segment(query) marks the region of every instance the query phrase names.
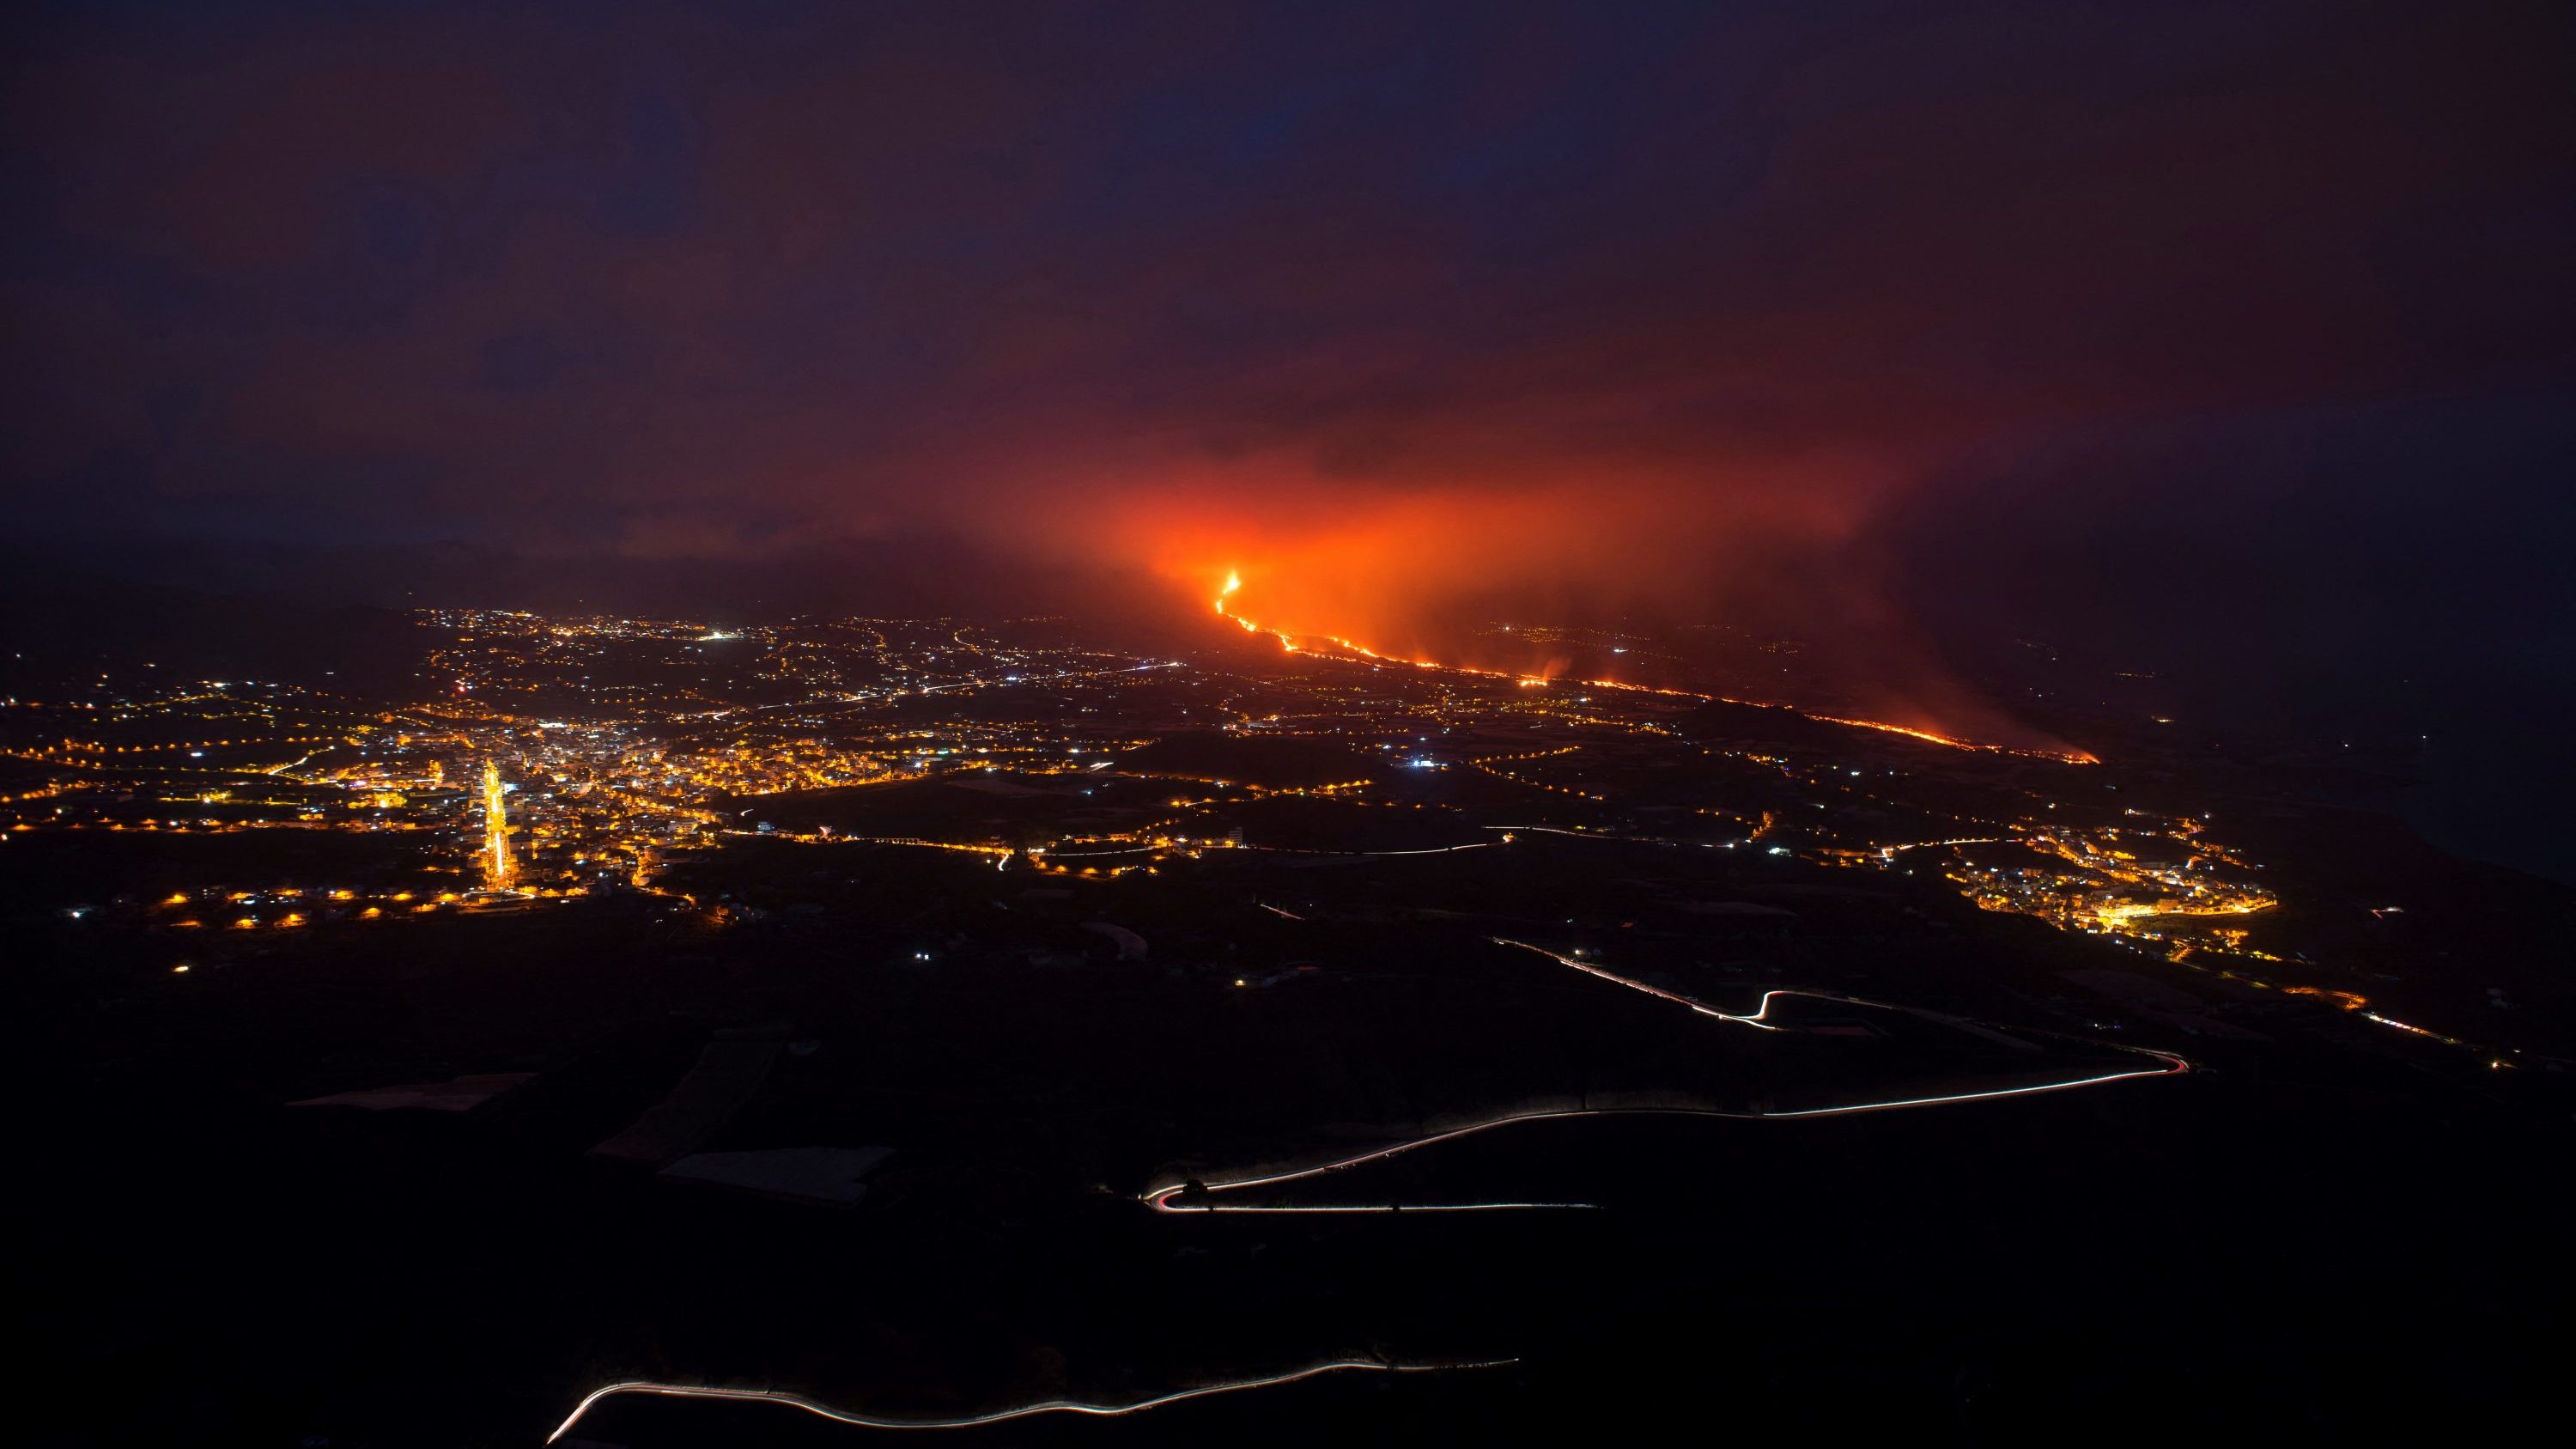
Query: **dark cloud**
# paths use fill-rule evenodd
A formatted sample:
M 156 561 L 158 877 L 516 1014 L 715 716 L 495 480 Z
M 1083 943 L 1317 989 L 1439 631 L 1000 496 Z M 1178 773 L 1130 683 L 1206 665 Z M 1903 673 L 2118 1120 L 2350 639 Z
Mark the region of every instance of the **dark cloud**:
M 2564 6 L 2311 3 L 1896 5 L 1783 5 L 103 6 L 22 19 L 8 74 L 5 483 L 26 529 L 68 535 L 134 525 L 253 538 L 669 558 L 942 533 L 992 548 L 1192 576 L 1239 562 L 1279 608 L 1389 639 L 1438 599 L 1509 584 L 1732 606 L 1789 592 L 1810 612 L 1899 639 L 1924 579 L 2107 551 L 2125 566 L 2342 486 L 2273 447 L 2267 418 L 2470 415 L 2476 399 L 2559 394 L 2576 328 L 2564 263 L 2576 236 Z M 2104 565 L 2067 578 L 2045 607 L 2153 622 L 2152 568 Z M 2061 554 L 1969 526 L 1998 490 L 2045 476 Z M 2499 500 L 2469 516 L 2505 517 L 2533 470 L 2452 470 L 2440 486 Z M 2309 558 L 2361 546 L 2341 532 L 2269 528 L 2265 546 Z M 2463 565 L 2457 538 L 2421 556 L 2431 578 Z

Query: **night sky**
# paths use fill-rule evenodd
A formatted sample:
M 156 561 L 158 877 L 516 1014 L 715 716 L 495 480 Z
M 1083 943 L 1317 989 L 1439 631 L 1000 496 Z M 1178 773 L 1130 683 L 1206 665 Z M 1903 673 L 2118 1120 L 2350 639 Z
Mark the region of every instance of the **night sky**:
M 1194 602 L 1231 566 L 1271 617 L 1406 648 L 1461 599 L 1747 618 L 1963 662 L 2015 635 L 2150 663 L 2251 726 L 2427 733 L 2537 754 L 2576 669 L 2570 384 L 2576 377 L 2576 24 L 2563 3 L 1232 5 L 106 5 L 25 7 L 8 23 L 5 485 L 20 553 L 224 583 L 223 559 L 380 592 L 430 553 L 525 561 L 555 579 L 935 555 L 945 577 L 1122 577 Z

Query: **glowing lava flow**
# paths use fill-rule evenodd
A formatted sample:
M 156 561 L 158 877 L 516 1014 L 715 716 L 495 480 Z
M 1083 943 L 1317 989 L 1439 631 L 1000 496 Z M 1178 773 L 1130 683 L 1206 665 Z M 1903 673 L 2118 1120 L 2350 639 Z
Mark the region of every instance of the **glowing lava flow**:
M 2027 1096 L 2129 1079 L 2181 1074 L 2191 1069 L 2186 1058 L 2149 1048 L 2102 1044 L 2161 1062 L 2160 1066 L 2026 1086 L 1773 1112 L 1731 1112 L 1718 1109 L 1666 1108 L 1563 1109 L 1509 1114 L 1321 1165 L 1250 1178 L 1198 1184 L 1193 1204 L 1177 1207 L 1172 1200 L 1193 1187 L 1185 1182 L 1148 1191 L 1141 1200 L 1158 1212 L 1316 1213 L 1441 1212 L 1545 1208 L 1572 1209 L 1596 1206 L 1582 1203 L 1503 1202 L 1437 1205 L 1224 1206 L 1207 1199 L 1214 1193 L 1286 1183 L 1330 1174 L 1449 1141 L 1520 1123 L 1580 1117 L 1662 1115 L 1754 1120 L 1808 1119 Z M 1522 941 L 1492 937 L 1495 944 L 1531 951 L 1565 966 L 1716 1019 L 1764 1030 L 1779 1030 L 1765 1020 L 1775 999 L 1788 996 L 1901 1012 L 1984 1036 L 2000 1035 L 1979 1024 L 1943 1013 L 1829 993 L 1782 989 L 1766 990 L 1755 1013 L 1730 1014 L 1691 998 Z
M 1183 1390 L 1125 1404 L 1093 1404 L 1060 1399 L 977 1415 L 937 1419 L 876 1417 L 847 1412 L 803 1396 L 774 1390 L 725 1389 L 633 1381 L 614 1382 L 587 1395 L 545 1441 L 552 1444 L 570 1430 L 601 1400 L 620 1394 L 776 1403 L 843 1423 L 883 1430 L 971 1428 L 1053 1413 L 1101 1417 L 1124 1416 L 1187 1400 L 1252 1389 L 1282 1385 L 1338 1371 L 1355 1370 L 1402 1373 L 1505 1366 L 1518 1360 L 1508 1359 L 1455 1363 L 1397 1364 L 1365 1359 L 1331 1360 L 1286 1373 Z
M 1813 713 L 1793 705 L 1741 699 L 1702 692 L 1606 680 L 1565 680 L 1585 688 L 1623 691 L 1755 707 L 1784 709 L 1821 722 L 1894 734 L 1950 748 L 2055 760 L 2072 764 L 2099 764 L 2098 757 L 2086 752 L 2030 749 L 1980 742 L 1888 722 Z M 1213 601 L 1215 612 L 1250 633 L 1275 637 L 1287 652 L 1328 652 L 1314 647 L 1320 644 L 1340 653 L 1380 664 L 1402 664 L 1418 668 L 1513 681 L 1524 687 L 1543 687 L 1551 682 L 1548 678 L 1421 659 L 1406 660 L 1387 655 L 1341 636 L 1296 633 L 1258 623 L 1232 610 L 1229 600 L 1242 588 L 1239 573 L 1229 572 Z

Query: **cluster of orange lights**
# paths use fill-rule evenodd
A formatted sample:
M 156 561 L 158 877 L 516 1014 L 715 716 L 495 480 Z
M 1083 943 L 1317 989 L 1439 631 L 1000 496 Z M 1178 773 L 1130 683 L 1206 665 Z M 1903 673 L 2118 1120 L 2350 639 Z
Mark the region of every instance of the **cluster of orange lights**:
M 2368 999 L 2361 994 L 2345 991 L 2305 986 L 2288 986 L 2280 988 L 2285 994 L 2315 997 L 2331 1001 L 2343 1010 L 2356 1011 L 2368 1006 Z

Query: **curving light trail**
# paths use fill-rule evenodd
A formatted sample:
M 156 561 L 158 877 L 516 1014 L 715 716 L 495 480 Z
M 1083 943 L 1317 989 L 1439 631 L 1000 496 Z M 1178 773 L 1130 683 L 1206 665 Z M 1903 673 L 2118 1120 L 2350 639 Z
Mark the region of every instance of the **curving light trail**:
M 1216 1193 L 1281 1184 L 1339 1172 L 1441 1143 L 1521 1123 L 1580 1117 L 1655 1115 L 1697 1116 L 1744 1120 L 1808 1119 L 2028 1096 L 2135 1078 L 2175 1075 L 2190 1071 L 2188 1059 L 2156 1049 L 2104 1043 L 2116 1050 L 2154 1059 L 2158 1066 L 2024 1086 L 1771 1112 L 1736 1112 L 1710 1108 L 1641 1108 L 1561 1109 L 1507 1114 L 1324 1164 L 1255 1177 L 1199 1184 L 1205 1198 L 1188 1206 L 1175 1206 L 1171 1200 L 1190 1188 L 1186 1182 L 1153 1189 L 1141 1198 L 1157 1212 L 1318 1213 L 1444 1212 L 1542 1208 L 1579 1209 L 1598 1206 L 1580 1203 L 1501 1202 L 1439 1205 L 1292 1206 L 1220 1205 L 1211 1200 Z M 1491 936 L 1495 944 L 1527 950 L 1594 977 L 1679 1005 L 1701 1015 L 1761 1030 L 1780 1030 L 1765 1019 L 1775 999 L 1791 996 L 1904 1013 L 1981 1035 L 1996 1035 L 1989 1027 L 1944 1013 L 1830 993 L 1782 988 L 1766 991 L 1751 1014 L 1727 1013 L 1698 1000 L 1526 942 Z
M 776 1390 L 727 1389 L 631 1380 L 609 1384 L 585 1396 L 546 1440 L 556 1442 L 602 1400 L 620 1394 L 775 1403 L 842 1423 L 883 1430 L 961 1429 L 1056 1413 L 1098 1417 L 1122 1417 L 1182 1401 L 1290 1383 L 1346 1369 L 1399 1373 L 1500 1366 L 1516 1359 L 1438 1364 L 1393 1364 L 1372 1360 L 1331 1360 L 1291 1372 L 1186 1389 L 1124 1404 L 1099 1404 L 1057 1400 L 975 1415 L 941 1418 L 895 1418 L 852 1413 L 807 1397 Z M 2187 1058 L 2149 1048 L 2104 1044 L 2158 1061 L 2159 1066 L 2027 1086 L 1761 1113 L 1687 1108 L 1566 1109 L 1508 1114 L 1313 1167 L 1199 1185 L 1206 1194 L 1281 1184 L 1338 1172 L 1438 1144 L 1522 1123 L 1580 1117 L 1663 1115 L 1714 1117 L 1741 1120 L 1807 1119 L 2034 1095 L 2134 1078 L 2180 1074 L 2191 1070 Z M 1596 978 L 1682 1006 L 1698 1014 L 1760 1030 L 1780 1030 L 1766 1019 L 1776 998 L 1791 996 L 1901 1012 L 1982 1035 L 1996 1034 L 1978 1023 L 1939 1012 L 1830 993 L 1782 988 L 1765 991 L 1753 1013 L 1728 1013 L 1693 998 L 1527 942 L 1491 936 L 1495 944 L 1526 950 Z M 1594 1209 L 1595 1203 L 1514 1201 L 1423 1205 L 1226 1206 L 1207 1201 L 1183 1208 L 1171 1201 L 1191 1186 L 1187 1182 L 1150 1190 L 1141 1200 L 1158 1213 L 1350 1214 Z M 1293 912 L 1263 905 L 1281 916 L 1300 920 Z
M 1055 1400 L 975 1415 L 941 1418 L 899 1418 L 856 1414 L 801 1395 L 774 1390 L 712 1388 L 634 1380 L 614 1382 L 586 1395 L 545 1441 L 551 1444 L 568 1432 L 601 1400 L 620 1394 L 775 1403 L 846 1424 L 881 1430 L 959 1429 L 991 1425 L 1051 1413 L 1116 1418 L 1188 1400 L 1291 1383 L 1340 1370 L 1367 1370 L 1390 1373 L 1424 1372 L 1504 1366 L 1518 1361 L 1510 1359 L 1449 1363 L 1398 1364 L 1369 1359 L 1338 1359 L 1284 1373 L 1181 1390 L 1125 1404 L 1097 1404 L 1068 1400 Z

